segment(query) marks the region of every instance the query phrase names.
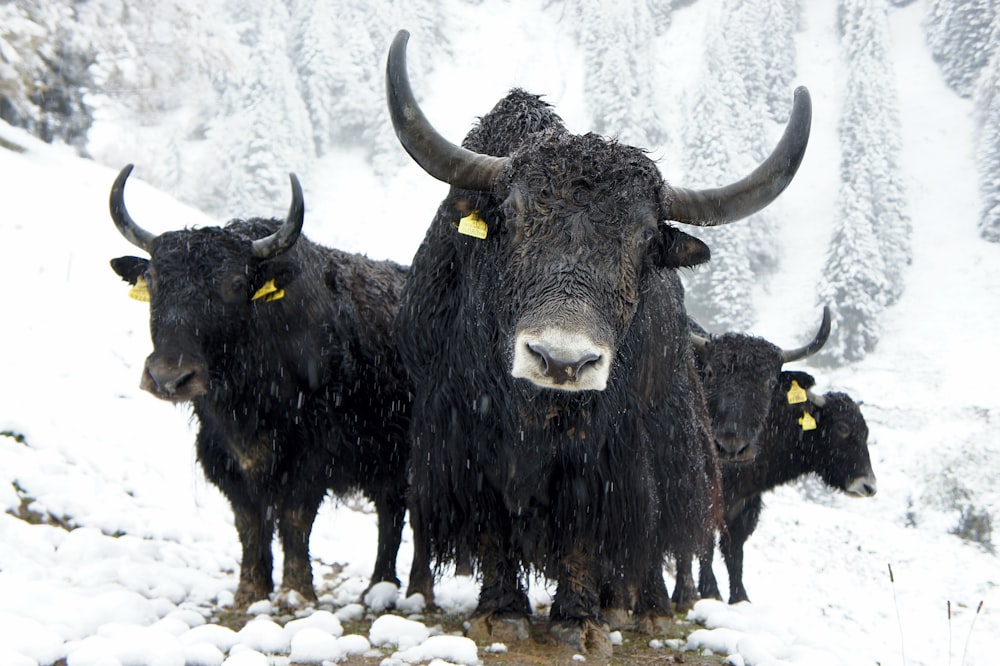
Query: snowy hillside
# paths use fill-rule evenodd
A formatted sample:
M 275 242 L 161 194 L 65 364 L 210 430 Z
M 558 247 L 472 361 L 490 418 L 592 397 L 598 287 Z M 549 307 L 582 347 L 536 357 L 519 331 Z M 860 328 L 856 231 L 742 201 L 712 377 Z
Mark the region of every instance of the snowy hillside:
M 325 503 L 313 531 L 314 572 L 324 611 L 298 640 L 269 622 L 267 610 L 239 635 L 205 621 L 208 613 L 232 600 L 240 551 L 228 504 L 196 468 L 190 415 L 138 390 L 139 371 L 150 349 L 147 306 L 127 298 L 128 287 L 109 269 L 109 258 L 136 252 L 111 225 L 106 198 L 120 164 L 98 164 L 0 123 L 0 262 L 5 316 L 0 328 L 0 574 L 0 665 L 52 664 L 64 658 L 69 666 L 152 664 L 284 664 L 367 654 L 369 663 L 477 662 L 490 656 L 450 638 L 433 643 L 414 626 L 336 640 L 345 625 L 367 612 L 387 618 L 377 599 L 368 611 L 352 603 L 366 586 L 375 547 L 375 516 L 352 503 Z M 745 582 L 753 603 L 732 607 L 704 601 L 694 609 L 689 648 L 709 648 L 739 664 L 985 665 L 1000 663 L 1000 561 L 989 543 L 989 517 L 1000 517 L 1000 396 L 993 385 L 1000 374 L 1000 245 L 983 242 L 975 231 L 978 208 L 969 102 L 949 91 L 923 43 L 923 1 L 890 12 L 906 181 L 913 227 L 913 260 L 900 301 L 886 311 L 880 347 L 861 363 L 833 369 L 811 368 L 822 390 L 844 390 L 864 403 L 879 491 L 875 498 L 852 501 L 812 482 L 775 491 L 747 548 Z M 819 321 L 815 293 L 832 227 L 839 170 L 836 123 L 842 89 L 833 3 L 808 2 L 799 39 L 798 83 L 810 86 L 814 107 L 813 134 L 800 174 L 774 207 L 783 245 L 778 273 L 757 289 L 759 323 L 753 332 L 786 346 L 800 343 Z M 446 135 L 456 140 L 514 84 L 547 95 L 573 131 L 586 131 L 580 53 L 540 2 L 516 13 L 499 0 L 460 9 L 470 29 L 454 37 L 454 50 L 422 85 L 425 112 Z M 344 151 L 304 172 L 307 235 L 319 242 L 408 263 L 446 188 L 410 164 L 388 179 L 376 176 L 359 151 Z M 675 11 L 671 28 L 657 45 L 662 121 L 679 126 L 684 97 L 698 74 L 697 44 L 714 5 L 704 0 Z M 146 185 L 137 169 L 126 193 L 130 212 L 151 231 L 219 222 Z M 450 575 L 437 585 L 439 604 L 462 614 L 474 607 L 477 590 L 470 580 Z M 281 197 L 270 210 L 232 211 L 236 215 L 283 215 L 289 200 Z M 683 180 L 677 161 L 662 154 L 664 176 Z M 404 581 L 412 549 L 408 530 L 399 560 Z M 537 584 L 532 600 L 544 607 L 550 590 Z M 485 40 L 505 47 L 492 52 L 478 47 Z M 717 557 L 721 588 L 727 582 Z M 384 637 L 387 647 L 368 653 Z

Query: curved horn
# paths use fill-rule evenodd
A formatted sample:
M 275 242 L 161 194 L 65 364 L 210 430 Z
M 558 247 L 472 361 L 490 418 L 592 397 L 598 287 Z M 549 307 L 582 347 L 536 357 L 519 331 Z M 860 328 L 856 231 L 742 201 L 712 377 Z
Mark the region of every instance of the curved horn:
M 136 224 L 129 214 L 124 203 L 123 192 L 125 183 L 134 167 L 134 164 L 128 164 L 120 171 L 113 184 L 110 195 L 109 203 L 111 216 L 120 233 L 132 244 L 149 253 L 152 243 L 157 236 L 143 229 Z
M 822 408 L 826 405 L 826 398 L 824 394 L 815 393 L 811 390 L 806 391 L 808 401 L 817 407 Z
M 433 177 L 459 188 L 481 191 L 490 190 L 497 176 L 502 172 L 507 159 L 477 153 L 451 143 L 434 129 L 417 104 L 410 85 L 406 64 L 406 47 L 409 36 L 408 30 L 400 30 L 391 44 L 386 65 L 386 95 L 394 130 L 403 147 L 416 162 Z
M 727 186 L 712 189 L 696 190 L 666 186 L 664 200 L 669 203 L 665 219 L 699 226 L 714 226 L 729 223 L 754 214 L 768 205 L 789 185 L 801 162 L 808 142 L 811 123 L 811 99 L 807 89 L 801 86 L 795 89 L 792 112 L 781 139 L 769 157 L 748 176 Z
M 691 331 L 689 331 L 689 339 L 693 347 L 697 350 L 702 351 L 706 349 L 710 341 L 709 339 Z
M 829 306 L 824 306 L 822 319 L 820 328 L 813 340 L 803 347 L 789 350 L 782 350 L 782 362 L 785 363 L 802 359 L 815 353 L 820 350 L 828 339 L 831 329 L 831 318 Z
M 255 257 L 262 259 L 270 258 L 288 250 L 298 238 L 304 221 L 304 197 L 299 181 L 294 173 L 290 173 L 292 200 L 287 217 L 282 226 L 272 234 L 252 242 L 252 250 Z

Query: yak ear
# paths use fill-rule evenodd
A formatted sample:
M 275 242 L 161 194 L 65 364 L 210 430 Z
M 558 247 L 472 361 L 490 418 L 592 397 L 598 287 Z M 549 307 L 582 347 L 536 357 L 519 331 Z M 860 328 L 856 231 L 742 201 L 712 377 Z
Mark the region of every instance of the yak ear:
M 144 275 L 148 268 L 149 260 L 144 258 L 132 256 L 124 256 L 115 258 L 110 261 L 111 266 L 115 273 L 119 275 L 125 281 L 134 286 L 139 278 Z
M 661 224 L 660 228 L 663 240 L 661 256 L 658 258 L 657 265 L 662 268 L 678 268 L 691 267 L 705 263 L 710 260 L 710 250 L 704 242 L 676 228 L 666 224 Z
M 269 282 L 273 281 L 274 286 L 278 289 L 283 289 L 291 283 L 299 275 L 299 269 L 293 262 L 277 260 L 263 262 L 258 265 L 253 282 L 254 289 L 259 289 Z
M 806 372 L 800 371 L 794 371 L 782 370 L 779 376 L 779 384 L 782 390 L 787 391 L 791 386 L 793 380 L 803 389 L 809 389 L 815 386 L 815 380 L 813 376 Z

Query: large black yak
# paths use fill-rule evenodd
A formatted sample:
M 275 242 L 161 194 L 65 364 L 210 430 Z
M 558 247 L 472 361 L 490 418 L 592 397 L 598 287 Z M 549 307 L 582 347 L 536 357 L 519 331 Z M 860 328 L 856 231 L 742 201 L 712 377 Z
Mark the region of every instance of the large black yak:
M 747 178 L 726 187 L 702 192 L 669 186 L 643 151 L 597 135 L 570 135 L 548 103 L 515 89 L 479 120 L 460 148 L 440 136 L 416 105 L 404 60 L 408 33 L 400 31 L 389 50 L 386 85 L 391 118 L 402 145 L 429 174 L 452 185 L 415 256 L 395 324 L 400 351 L 414 386 L 412 489 L 415 520 L 427 526 L 434 555 L 443 562 L 472 552 L 483 582 L 470 634 L 507 638 L 525 636 L 530 609 L 524 586 L 532 569 L 558 581 L 549 615 L 551 631 L 576 649 L 599 655 L 611 652 L 599 595 L 604 585 L 639 591 L 637 607 L 654 616 L 671 613 L 660 571 L 663 556 L 677 547 L 703 545 L 716 527 L 719 484 L 702 393 L 694 369 L 681 283 L 675 269 L 708 261 L 708 247 L 665 221 L 710 225 L 733 221 L 765 207 L 788 185 L 803 156 L 810 120 L 809 94 L 800 88 L 788 128 L 775 153 Z
M 123 236 L 151 257 L 119 257 L 110 262 L 120 277 L 148 291 L 153 351 L 145 362 L 140 386 L 157 397 L 172 402 L 191 402 L 199 424 L 196 445 L 198 459 L 208 479 L 220 488 L 231 504 L 243 552 L 235 601 L 240 607 L 272 593 L 272 538 L 277 528 L 284 555 L 282 589 L 315 601 L 309 543 L 313 522 L 328 489 L 338 496 L 360 490 L 375 503 L 379 535 L 372 583 L 397 580 L 395 570 L 405 509 L 410 401 L 406 376 L 394 347 L 392 324 L 406 271 L 405 267 L 319 246 L 300 234 L 304 216 L 303 194 L 295 175 L 291 176 L 293 200 L 286 220 L 233 220 L 225 226 L 171 231 L 156 236 L 135 223 L 124 206 L 123 189 L 133 166 L 128 165 L 118 175 L 110 195 L 111 217 Z M 430 570 L 415 561 L 410 590 L 430 593 Z

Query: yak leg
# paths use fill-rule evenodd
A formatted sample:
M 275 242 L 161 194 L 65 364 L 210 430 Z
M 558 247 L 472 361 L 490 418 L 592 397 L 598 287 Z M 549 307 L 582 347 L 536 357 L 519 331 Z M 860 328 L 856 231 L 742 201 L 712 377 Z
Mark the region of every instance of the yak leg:
M 433 580 L 430 564 L 430 545 L 426 526 L 418 509 L 411 506 L 410 513 L 410 520 L 413 537 L 413 558 L 411 564 L 407 597 L 416 594 L 421 594 L 424 598 L 426 604 L 429 608 L 434 605 Z
M 701 598 L 712 598 L 721 600 L 721 594 L 719 590 L 717 581 L 713 571 L 714 547 L 714 542 L 711 547 L 703 550 L 699 557 L 699 574 L 698 591 Z
M 613 575 L 602 583 L 600 591 L 600 608 L 611 630 L 630 630 L 634 628 L 634 620 L 630 609 L 634 607 L 636 600 L 636 592 L 633 586 L 629 585 L 620 575 Z
M 728 603 L 733 604 L 742 601 L 749 601 L 743 582 L 743 566 L 744 544 L 755 529 L 762 509 L 762 499 L 760 495 L 756 495 L 748 501 L 744 509 L 730 521 L 727 516 L 725 529 L 720 538 L 720 548 L 722 552 L 729 576 L 730 598 Z
M 297 592 L 307 603 L 315 603 L 317 599 L 313 584 L 312 564 L 309 549 L 310 536 L 317 512 L 326 492 L 304 497 L 293 497 L 285 500 L 279 510 L 278 531 L 284 555 L 282 588 L 284 592 Z
M 672 625 L 673 617 L 670 598 L 663 577 L 662 567 L 658 564 L 650 566 L 643 578 L 634 608 L 637 630 L 650 635 L 661 635 L 666 633 Z M 681 570 L 681 558 L 678 557 L 678 570 Z
M 239 582 L 234 601 L 236 607 L 243 608 L 258 600 L 267 599 L 273 589 L 272 571 L 273 567 L 273 556 L 271 546 L 274 530 L 274 518 L 261 500 L 256 502 L 248 498 L 231 496 L 230 500 L 234 514 L 235 523 L 242 546 L 242 556 Z
M 372 498 L 375 505 L 378 523 L 378 539 L 375 566 L 370 581 L 370 587 L 381 582 L 389 582 L 399 586 L 400 582 L 396 574 L 396 560 L 401 541 L 403 524 L 406 510 L 405 493 L 392 487 L 375 492 Z
M 600 568 L 593 553 L 578 541 L 569 554 L 562 558 L 559 565 L 556 593 L 550 611 L 550 632 L 561 642 L 584 654 L 595 656 L 601 660 L 611 657 L 612 649 L 608 626 L 600 612 L 599 588 L 600 584 Z
M 474 640 L 508 642 L 527 639 L 530 635 L 530 604 L 522 582 L 520 568 L 517 558 L 513 556 L 509 535 L 485 535 L 482 540 L 480 557 L 482 580 L 478 606 L 474 612 L 467 635 Z
M 672 600 L 678 611 L 685 612 L 691 609 L 698 598 L 698 593 L 693 579 L 692 566 L 692 555 L 689 551 L 676 555 L 676 581 Z

